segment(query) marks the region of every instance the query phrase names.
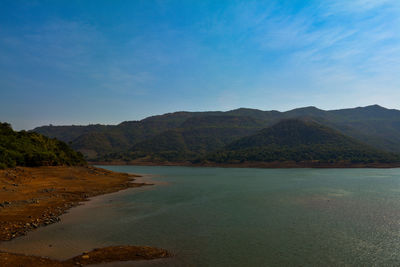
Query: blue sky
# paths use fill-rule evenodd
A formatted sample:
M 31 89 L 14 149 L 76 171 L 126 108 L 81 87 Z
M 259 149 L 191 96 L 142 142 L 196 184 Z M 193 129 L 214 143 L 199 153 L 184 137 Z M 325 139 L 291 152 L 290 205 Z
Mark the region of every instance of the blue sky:
M 189 1 L 146 0 L 140 1 L 88 1 L 35 1 L 1 0 L 0 5 L 0 121 L 11 122 L 16 129 L 27 129 L 46 124 L 77 124 L 100 123 L 115 124 L 125 120 L 136 120 L 151 115 L 182 110 L 194 111 L 213 110 L 227 110 L 244 107 L 266 110 L 282 110 L 311 105 L 324 109 L 335 109 L 376 104 L 400 109 L 400 0 L 388 0 L 252 1 Z

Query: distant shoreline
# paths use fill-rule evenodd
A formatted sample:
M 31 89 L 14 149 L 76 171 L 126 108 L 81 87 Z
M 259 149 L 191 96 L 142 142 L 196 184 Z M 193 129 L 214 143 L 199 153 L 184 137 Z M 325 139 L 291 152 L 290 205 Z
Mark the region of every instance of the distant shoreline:
M 149 166 L 175 166 L 198 167 L 211 167 L 234 168 L 302 168 L 328 168 L 332 169 L 339 168 L 380 168 L 384 169 L 391 168 L 400 168 L 400 162 L 394 163 L 352 163 L 348 162 L 336 163 L 305 162 L 255 162 L 233 163 L 202 163 L 180 162 L 158 162 L 136 161 L 119 161 L 105 162 L 100 161 L 96 162 L 90 162 L 90 164 L 95 165 L 126 165 Z

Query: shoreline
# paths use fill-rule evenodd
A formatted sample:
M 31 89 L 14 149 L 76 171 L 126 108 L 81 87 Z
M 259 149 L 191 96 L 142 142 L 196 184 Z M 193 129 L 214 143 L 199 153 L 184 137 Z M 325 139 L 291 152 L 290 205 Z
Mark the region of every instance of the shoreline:
M 22 167 L 0 170 L 0 242 L 5 242 L 41 227 L 60 221 L 60 216 L 66 213 L 72 208 L 82 204 L 91 198 L 121 191 L 125 189 L 152 185 L 143 181 L 135 182 L 139 175 L 115 172 L 92 166 L 80 167 L 54 166 L 56 167 L 44 166 L 34 168 Z M 0 251 L 0 266 L 71 266 L 78 264 L 91 264 L 101 260 L 102 262 L 163 258 L 172 256 L 169 252 L 162 249 L 140 246 L 121 246 L 117 247 L 109 247 L 96 249 L 89 261 L 85 254 L 74 257 L 74 262 L 68 261 L 59 261 L 37 256 L 30 256 L 14 253 Z M 83 257 L 82 259 L 76 257 Z
M 3 267 L 26 266 L 42 266 L 49 267 L 58 266 L 62 267 L 81 266 L 104 263 L 145 260 L 150 260 L 173 257 L 167 250 L 163 249 L 145 246 L 109 246 L 111 247 L 97 248 L 92 250 L 62 261 L 38 256 L 27 255 L 16 253 L 12 253 L 0 251 L 0 263 Z
M 341 169 L 364 168 L 389 169 L 387 168 L 400 168 L 400 163 L 352 163 L 347 162 L 337 163 L 331 163 L 309 162 L 255 162 L 233 163 L 202 163 L 180 162 L 158 162 L 136 161 L 121 161 L 103 162 L 89 162 L 93 165 L 116 166 L 130 165 L 135 166 L 172 166 L 195 167 L 209 167 L 232 168 L 269 168 L 273 169 L 288 168 L 311 168 L 320 169 L 324 168 L 329 169 L 335 169 L 339 168 Z
M 40 167 L 34 168 L 20 167 L 0 171 L 0 241 L 7 241 L 22 235 L 41 226 L 45 226 L 59 221 L 59 216 L 65 213 L 71 208 L 77 206 L 93 197 L 115 192 L 134 187 L 139 187 L 153 184 L 139 183 L 134 183 L 135 179 L 138 175 L 114 172 L 91 166 L 86 167 Z

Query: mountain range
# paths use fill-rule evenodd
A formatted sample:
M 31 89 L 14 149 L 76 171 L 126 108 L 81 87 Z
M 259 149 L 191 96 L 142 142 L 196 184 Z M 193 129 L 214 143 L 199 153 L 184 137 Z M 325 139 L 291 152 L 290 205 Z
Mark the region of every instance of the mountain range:
M 60 126 L 44 126 L 36 128 L 32 131 L 67 142 L 75 149 L 83 153 L 89 161 L 106 161 L 191 162 L 208 161 L 219 162 L 287 160 L 333 161 L 360 161 L 364 162 L 379 161 L 395 161 L 395 154 L 400 153 L 400 111 L 373 105 L 371 106 L 327 111 L 312 107 L 299 108 L 284 112 L 242 108 L 225 112 L 216 111 L 206 112 L 177 112 L 149 117 L 139 121 L 126 121 L 116 125 Z M 310 134 L 315 142 L 305 142 Z M 298 133 L 294 137 L 288 133 Z M 223 154 L 230 155 L 224 159 Z

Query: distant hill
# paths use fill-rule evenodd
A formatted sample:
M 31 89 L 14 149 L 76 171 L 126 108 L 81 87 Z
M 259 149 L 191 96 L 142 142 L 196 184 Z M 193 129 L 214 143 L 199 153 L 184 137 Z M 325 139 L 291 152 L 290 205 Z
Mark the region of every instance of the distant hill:
M 312 120 L 288 119 L 281 121 L 274 125 L 248 137 L 244 137 L 229 144 L 222 149 L 207 156 L 208 161 L 220 163 L 266 162 L 271 162 L 276 161 L 285 162 L 289 161 L 296 162 L 310 162 L 333 163 L 347 162 L 352 163 L 377 163 L 400 162 L 400 157 L 394 154 L 380 151 L 356 140 L 328 127 L 322 125 Z
M 49 138 L 37 133 L 23 131 L 17 132 L 13 130 L 9 124 L 5 123 L 0 123 L 0 169 L 9 167 L 22 166 L 61 165 L 82 165 L 86 164 L 83 155 L 71 149 L 68 145 L 61 141 Z
M 117 125 L 60 126 L 45 126 L 36 128 L 32 131 L 51 137 L 55 137 L 66 142 L 70 142 L 71 147 L 83 153 L 88 160 L 128 160 L 142 158 L 150 160 L 190 160 L 204 156 L 208 153 L 221 149 L 228 144 L 243 137 L 252 135 L 261 129 L 269 127 L 284 119 L 310 119 L 377 149 L 389 152 L 400 153 L 400 111 L 388 109 L 377 105 L 363 107 L 326 111 L 313 107 L 300 108 L 284 112 L 242 108 L 225 112 L 216 111 L 206 112 L 178 112 L 149 117 L 140 121 L 127 121 Z
M 182 161 L 193 160 L 205 155 L 216 148 L 221 147 L 237 139 L 254 133 L 262 128 L 263 123 L 248 117 L 240 116 L 207 116 L 203 117 L 192 117 L 186 120 L 178 127 L 174 129 L 165 131 L 159 134 L 133 145 L 127 152 L 110 154 L 98 160 L 132 160 L 145 157 L 152 161 Z

